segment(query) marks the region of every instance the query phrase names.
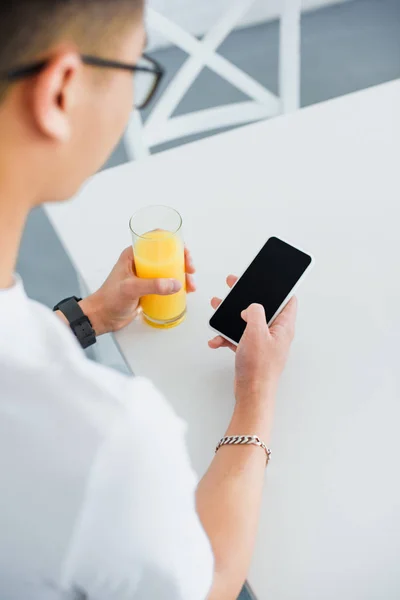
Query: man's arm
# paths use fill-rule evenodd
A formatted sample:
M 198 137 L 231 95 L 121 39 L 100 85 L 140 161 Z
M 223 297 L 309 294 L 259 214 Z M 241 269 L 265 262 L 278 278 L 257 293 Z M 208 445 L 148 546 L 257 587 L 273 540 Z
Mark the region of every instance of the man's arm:
M 143 279 L 136 276 L 133 251 L 132 247 L 128 247 L 123 252 L 106 281 L 98 291 L 81 301 L 80 306 L 84 314 L 88 317 L 97 336 L 107 333 L 119 331 L 126 326 L 137 316 L 141 297 L 149 294 L 166 295 L 174 294 L 180 290 L 181 282 L 171 279 Z M 193 277 L 195 270 L 190 252 L 185 248 L 186 288 L 188 293 L 194 292 L 196 288 Z M 57 310 L 56 315 L 68 325 L 67 319 L 61 312 Z
M 104 312 L 95 294 L 93 294 L 79 302 L 79 305 L 83 311 L 84 315 L 88 317 L 95 332 L 97 337 L 109 332 L 105 325 L 105 321 L 103 315 Z M 69 322 L 63 313 L 58 309 L 55 313 L 65 324 L 69 326 Z
M 262 497 L 266 460 L 266 453 L 258 446 L 236 446 L 221 446 L 206 474 L 198 486 L 197 497 L 198 512 L 213 549 L 215 560 L 214 580 L 209 600 L 236 600 L 247 576 L 255 541 Z M 292 300 L 269 331 L 267 327 L 264 308 L 254 305 L 246 311 L 247 328 L 236 353 L 236 407 L 226 435 L 258 435 L 268 447 L 278 380 L 285 363 L 293 336 L 296 311 L 296 301 Z M 224 346 L 234 347 L 220 338 L 216 338 L 209 344 L 214 348 Z
M 255 540 L 259 518 L 266 463 L 266 455 L 262 448 L 255 446 L 223 446 L 219 450 L 208 471 L 200 483 L 197 493 L 197 505 L 200 518 L 211 542 L 215 560 L 215 571 L 213 587 L 208 600 L 236 600 L 247 576 Z M 226 435 L 252 434 L 256 432 L 265 443 L 269 444 L 268 425 L 264 418 L 250 417 L 235 412 Z M 271 409 L 274 400 L 271 396 Z

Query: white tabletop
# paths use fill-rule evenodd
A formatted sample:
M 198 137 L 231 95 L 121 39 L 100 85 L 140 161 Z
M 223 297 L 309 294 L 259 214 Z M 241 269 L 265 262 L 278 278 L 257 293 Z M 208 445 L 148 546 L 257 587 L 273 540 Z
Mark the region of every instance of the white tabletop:
M 280 390 L 261 523 L 249 580 L 257 597 L 264 600 L 388 600 L 400 598 L 400 488 L 398 458 L 400 451 L 400 227 L 400 82 L 394 82 L 299 111 L 295 114 L 256 124 L 104 172 L 92 179 L 75 202 L 49 208 L 49 214 L 70 256 L 91 291 L 98 288 L 122 249 L 130 243 L 128 217 L 141 206 L 157 203 L 173 205 L 184 217 L 186 239 L 198 268 L 198 293 L 190 298 L 187 323 L 171 331 L 156 331 L 137 321 L 116 337 L 122 352 L 136 373 L 150 377 L 189 425 L 188 443 L 195 468 L 202 474 L 212 458 L 215 445 L 227 426 L 233 404 L 233 357 L 227 350 L 214 353 L 207 347 L 210 296 L 224 293 L 224 275 L 241 271 L 270 235 L 279 235 L 313 253 L 317 265 L 299 291 L 299 314 L 297 336 Z

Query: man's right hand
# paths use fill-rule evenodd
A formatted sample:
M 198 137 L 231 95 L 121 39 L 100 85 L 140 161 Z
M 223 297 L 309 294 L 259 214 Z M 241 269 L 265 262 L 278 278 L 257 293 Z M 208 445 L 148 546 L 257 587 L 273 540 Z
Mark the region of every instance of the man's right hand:
M 247 575 L 256 536 L 262 498 L 265 467 L 265 454 L 257 446 L 226 446 L 218 452 L 206 474 L 199 485 L 197 493 L 197 505 L 200 518 L 211 543 L 215 559 L 215 570 L 214 581 L 209 600 L 225 600 L 237 597 Z M 269 447 L 274 407 L 274 401 L 279 378 L 286 362 L 294 332 L 296 313 L 296 301 L 294 298 L 268 329 L 264 308 L 259 305 L 252 305 L 243 312 L 242 317 L 247 324 L 238 348 L 219 336 L 208 342 L 211 348 L 229 347 L 236 352 L 236 406 L 225 436 L 256 435 Z M 231 275 L 226 281 L 231 288 L 238 279 Z M 215 310 L 222 301 L 213 297 L 212 305 Z
M 242 318 L 246 321 L 247 326 L 239 345 L 235 346 L 220 336 L 216 337 L 209 342 L 209 346 L 214 349 L 227 347 L 236 352 L 236 375 L 235 386 L 237 403 L 242 406 L 250 402 L 254 408 L 254 402 L 262 402 L 275 393 L 279 379 L 287 360 L 291 343 L 294 336 L 297 307 L 297 300 L 293 298 L 274 322 L 268 329 L 264 308 L 260 305 L 254 304 L 242 313 Z M 231 288 L 238 279 L 232 275 L 227 278 L 228 284 Z M 211 303 L 215 310 L 222 301 L 218 298 L 213 298 Z

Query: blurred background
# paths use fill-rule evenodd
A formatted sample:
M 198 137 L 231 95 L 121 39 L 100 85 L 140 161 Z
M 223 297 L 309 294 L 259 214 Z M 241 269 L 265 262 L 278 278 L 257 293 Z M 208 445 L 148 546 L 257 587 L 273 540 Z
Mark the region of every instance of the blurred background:
M 301 26 L 301 106 L 306 106 L 400 77 L 400 0 L 303 0 Z M 78 282 L 73 268 L 43 210 L 39 209 L 32 213 L 27 224 L 18 263 L 18 272 L 22 275 L 28 295 L 50 306 L 65 297 L 79 294 Z M 218 52 L 274 93 L 278 93 L 279 37 L 279 16 L 283 0 L 257 0 L 241 20 L 238 26 L 219 47 Z M 150 0 L 150 6 L 200 39 L 230 6 L 232 0 L 217 0 L 202 2 L 195 0 Z M 205 67 L 180 103 L 174 114 L 185 114 L 215 106 L 238 102 L 246 98 L 244 94 Z M 167 76 L 164 86 L 171 80 L 187 57 L 184 51 L 171 45 L 161 34 L 150 30 L 150 54 L 167 68 Z M 109 168 L 127 162 L 129 153 L 123 140 L 105 167 Z M 217 132 L 213 131 L 162 144 L 154 148 L 153 153 Z

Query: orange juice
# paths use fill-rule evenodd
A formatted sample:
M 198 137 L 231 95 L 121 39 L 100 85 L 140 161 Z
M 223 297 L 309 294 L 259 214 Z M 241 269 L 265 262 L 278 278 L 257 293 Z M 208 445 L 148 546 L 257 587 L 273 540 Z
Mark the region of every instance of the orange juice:
M 178 293 L 167 296 L 149 295 L 141 298 L 141 304 L 146 321 L 152 325 L 160 327 L 170 327 L 178 324 L 184 319 L 186 308 L 185 263 L 183 242 L 180 237 L 168 231 L 162 230 L 153 230 L 136 239 L 134 247 L 135 262 L 137 275 L 141 278 L 172 278 L 178 280 L 182 283 L 182 288 Z

